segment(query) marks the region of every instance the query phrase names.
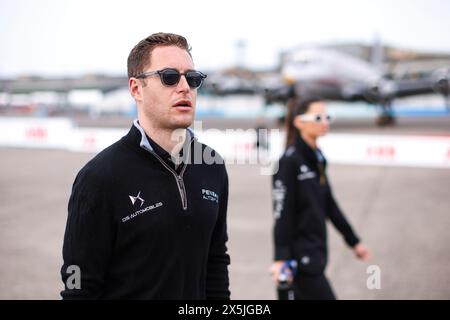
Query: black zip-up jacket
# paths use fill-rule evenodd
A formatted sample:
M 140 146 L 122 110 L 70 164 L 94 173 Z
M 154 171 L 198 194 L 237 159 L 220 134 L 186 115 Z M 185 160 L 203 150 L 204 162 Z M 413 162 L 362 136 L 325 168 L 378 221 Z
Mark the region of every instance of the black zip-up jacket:
M 319 274 L 323 272 L 326 266 L 328 257 L 326 221 L 327 217 L 340 232 L 349 246 L 355 246 L 359 240 L 336 203 L 325 173 L 326 161 L 319 149 L 315 151 L 303 140 L 298 135 L 294 144 L 288 147 L 279 161 L 279 167 L 277 173 L 273 177 L 273 209 L 275 221 L 274 228 L 274 260 L 282 260 L 295 259 L 298 263 L 299 272 L 310 274 Z
M 98 154 L 82 168 L 75 179 L 68 207 L 69 212 L 64 239 L 63 252 L 64 263 L 60 271 L 66 289 L 60 293 L 66 299 L 230 299 L 228 268 L 230 261 L 226 245 L 228 239 L 226 218 L 228 195 L 228 180 L 224 162 L 211 164 L 203 160 L 202 154 L 213 156 L 220 162 L 221 158 L 210 148 L 198 142 L 188 129 L 190 138 L 186 140 L 190 145 L 184 161 L 176 171 L 154 151 L 142 128 L 135 121 L 128 134 L 118 141 Z M 81 275 L 81 289 L 74 288 L 74 273 L 71 265 L 79 266 Z

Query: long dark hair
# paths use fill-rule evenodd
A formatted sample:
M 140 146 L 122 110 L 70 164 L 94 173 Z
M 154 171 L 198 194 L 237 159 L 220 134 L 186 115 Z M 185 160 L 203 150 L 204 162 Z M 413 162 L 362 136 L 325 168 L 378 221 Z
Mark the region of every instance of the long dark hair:
M 288 107 L 287 114 L 285 122 L 286 134 L 286 147 L 294 143 L 295 139 L 299 134 L 299 130 L 294 126 L 294 118 L 299 115 L 304 114 L 309 111 L 310 104 L 323 101 L 320 97 L 314 97 L 301 99 L 296 97 L 290 99 L 287 105 Z

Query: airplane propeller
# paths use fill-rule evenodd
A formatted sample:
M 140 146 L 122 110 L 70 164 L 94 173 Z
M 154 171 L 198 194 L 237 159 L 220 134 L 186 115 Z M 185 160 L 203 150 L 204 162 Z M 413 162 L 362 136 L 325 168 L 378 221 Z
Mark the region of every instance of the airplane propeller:
M 435 80 L 435 84 L 433 85 L 433 89 L 434 91 L 443 95 L 445 99 L 446 103 L 447 110 L 450 111 L 450 69 L 444 68 L 435 71 L 432 75 L 433 79 Z

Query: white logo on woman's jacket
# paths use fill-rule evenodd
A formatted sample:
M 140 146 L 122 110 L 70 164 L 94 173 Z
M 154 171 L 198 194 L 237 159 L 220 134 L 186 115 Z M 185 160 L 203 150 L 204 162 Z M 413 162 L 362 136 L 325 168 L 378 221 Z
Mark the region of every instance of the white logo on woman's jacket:
M 311 172 L 307 165 L 301 165 L 300 168 L 300 174 L 297 176 L 298 180 L 302 181 L 308 179 L 314 178 L 316 177 L 316 173 L 312 171 Z
M 275 219 L 279 219 L 281 217 L 281 213 L 283 210 L 284 206 L 284 202 L 286 191 L 286 187 L 283 183 L 282 180 L 277 180 L 274 182 L 274 186 L 272 192 L 272 196 L 274 203 L 274 207 L 273 214 Z

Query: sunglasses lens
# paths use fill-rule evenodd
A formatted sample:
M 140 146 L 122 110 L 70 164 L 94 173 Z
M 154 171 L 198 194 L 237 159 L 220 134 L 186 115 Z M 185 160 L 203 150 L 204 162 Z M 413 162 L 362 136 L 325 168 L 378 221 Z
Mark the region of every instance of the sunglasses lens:
M 188 83 L 191 88 L 199 88 L 201 85 L 203 81 L 203 75 L 198 72 L 188 72 L 186 75 L 186 79 Z
M 165 71 L 161 72 L 163 84 L 170 86 L 177 84 L 179 81 L 181 76 L 179 72 L 175 70 L 163 70 Z
M 159 72 L 162 81 L 165 85 L 169 86 L 173 86 L 177 84 L 180 80 L 182 74 L 178 71 L 174 69 L 166 69 L 164 70 Z M 185 76 L 189 86 L 192 88 L 198 88 L 202 85 L 203 79 L 207 77 L 200 72 L 196 71 L 186 72 Z

